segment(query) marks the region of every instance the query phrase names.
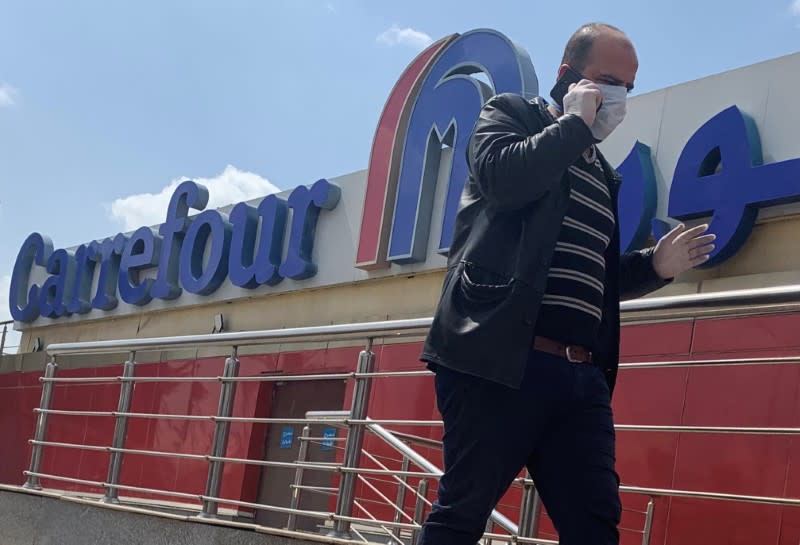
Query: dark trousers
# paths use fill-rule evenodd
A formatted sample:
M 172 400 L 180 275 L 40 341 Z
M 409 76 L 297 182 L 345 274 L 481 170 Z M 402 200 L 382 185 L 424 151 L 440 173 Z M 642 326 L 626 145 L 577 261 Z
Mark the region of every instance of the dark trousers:
M 575 364 L 546 353 L 532 352 L 522 387 L 518 390 L 439 367 L 436 373 L 437 404 L 444 421 L 444 473 L 438 489 L 438 498 L 421 532 L 420 545 L 474 545 L 479 541 L 492 510 L 522 469 L 527 467 L 550 517 L 559 533 L 561 545 L 617 545 L 619 540 L 618 527 L 621 511 L 618 489 L 619 480 L 615 470 L 615 440 L 609 391 L 601 369 L 587 364 Z

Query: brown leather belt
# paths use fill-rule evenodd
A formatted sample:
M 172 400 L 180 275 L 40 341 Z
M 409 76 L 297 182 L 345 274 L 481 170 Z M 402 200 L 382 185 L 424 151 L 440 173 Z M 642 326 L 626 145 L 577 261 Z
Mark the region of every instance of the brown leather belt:
M 593 363 L 593 356 L 592 352 L 584 347 L 575 345 L 568 345 L 546 337 L 536 336 L 534 339 L 534 349 L 543 352 L 564 358 L 572 363 Z

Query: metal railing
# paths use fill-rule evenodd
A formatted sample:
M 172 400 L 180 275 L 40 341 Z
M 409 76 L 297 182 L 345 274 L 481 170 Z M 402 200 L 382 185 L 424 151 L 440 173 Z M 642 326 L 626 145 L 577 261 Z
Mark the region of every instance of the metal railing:
M 297 529 L 299 516 L 329 524 L 327 538 L 332 542 L 363 542 L 377 539 L 367 529 L 379 536 L 382 542 L 415 543 L 427 509 L 431 506 L 430 493 L 442 471 L 411 446 L 418 440 L 431 445 L 437 442 L 388 430 L 386 426 L 442 426 L 440 420 L 372 419 L 368 416 L 369 393 L 374 379 L 428 376 L 429 371 L 375 372 L 373 343 L 380 339 L 420 336 L 430 324 L 430 318 L 409 320 L 204 335 L 55 344 L 47 348 L 50 359 L 45 368 L 36 425 L 24 490 L 41 490 L 41 479 L 89 486 L 104 491 L 99 505 L 120 503 L 119 493 L 136 493 L 196 502 L 199 516 L 223 524 L 228 523 L 218 515 L 220 504 L 286 515 L 286 525 L 281 531 L 300 538 L 309 534 Z M 231 416 L 238 382 L 275 382 L 323 380 L 344 379 L 354 382 L 351 408 L 347 411 L 310 412 L 303 418 L 264 418 Z M 290 376 L 280 375 L 239 376 L 240 365 L 238 350 L 241 346 L 346 339 L 367 339 L 352 372 Z M 137 413 L 131 411 L 135 382 L 219 382 L 221 386 L 216 415 Z M 125 456 L 130 454 L 204 461 L 209 465 L 204 493 L 200 494 L 120 484 L 120 471 Z M 208 455 L 126 448 L 128 421 L 133 418 L 213 422 L 213 437 Z M 226 456 L 230 423 L 303 425 L 298 459 L 292 463 Z M 231 350 L 218 377 L 136 377 L 136 356 L 138 352 L 192 346 L 223 346 Z M 242 464 L 295 470 L 287 508 L 219 496 L 225 464 Z M 498 511 L 493 512 L 484 537 L 486 541 L 551 544 L 556 542 L 538 536 L 543 510 L 533 481 L 526 477 L 517 479 L 513 485 L 521 489 L 521 503 L 512 510 L 520 512 L 517 523 Z M 621 486 L 621 493 L 644 495 L 647 499 L 643 528 L 639 531 L 644 545 L 649 543 L 655 507 L 659 498 L 679 497 L 792 506 L 800 506 L 800 499 L 700 491 Z M 107 478 L 101 482 L 42 472 L 42 453 L 44 449 L 68 448 L 105 452 L 109 455 Z M 115 428 L 110 446 L 47 441 L 49 415 L 115 418 Z M 121 385 L 117 411 L 88 411 L 52 409 L 53 391 L 58 384 L 115 383 Z M 128 352 L 119 376 L 75 378 L 58 377 L 58 358 L 64 355 L 106 354 Z M 692 426 L 658 426 L 618 424 L 616 430 L 658 433 L 722 433 L 800 435 L 800 428 Z M 622 364 L 620 370 L 697 366 L 723 366 L 800 363 L 800 357 L 670 361 Z M 337 438 L 340 461 L 333 463 L 308 461 L 308 444 L 322 439 L 311 435 L 311 426 L 318 424 L 336 425 L 347 430 L 346 437 Z M 333 511 L 300 509 L 303 494 L 323 494 L 336 499 Z M 364 448 L 365 433 L 373 434 L 401 457 L 391 462 Z M 339 476 L 338 487 L 306 486 L 304 477 L 311 470 Z M 370 510 L 371 501 L 392 513 L 390 519 L 381 519 Z M 366 487 L 377 500 L 356 496 L 357 484 Z M 408 494 L 414 499 L 413 511 L 406 511 Z
M 704 308 L 719 309 L 732 307 L 737 308 L 745 307 L 762 308 L 769 305 L 800 305 L 800 283 L 780 286 L 699 293 L 674 296 L 650 297 L 621 302 L 621 308 L 622 312 L 660 311 L 676 309 Z

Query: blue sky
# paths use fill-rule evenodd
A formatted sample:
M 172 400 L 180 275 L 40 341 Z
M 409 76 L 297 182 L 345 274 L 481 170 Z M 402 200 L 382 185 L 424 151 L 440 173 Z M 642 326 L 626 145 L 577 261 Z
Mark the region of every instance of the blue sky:
M 284 189 L 365 168 L 375 125 L 386 97 L 403 68 L 430 39 L 481 27 L 498 29 L 525 47 L 532 57 L 542 89 L 549 89 L 567 36 L 581 23 L 592 20 L 608 21 L 625 29 L 636 44 L 641 63 L 636 92 L 644 92 L 797 51 L 800 40 L 800 0 L 727 1 L 709 0 L 556 2 L 451 0 L 447 1 L 307 0 L 215 1 L 57 1 L 0 0 L 0 294 L 0 319 L 6 318 L 8 280 L 20 242 L 33 230 L 50 235 L 57 247 L 71 246 L 158 218 L 170 184 L 183 177 L 206 180 L 217 205 L 266 192 L 274 186 Z

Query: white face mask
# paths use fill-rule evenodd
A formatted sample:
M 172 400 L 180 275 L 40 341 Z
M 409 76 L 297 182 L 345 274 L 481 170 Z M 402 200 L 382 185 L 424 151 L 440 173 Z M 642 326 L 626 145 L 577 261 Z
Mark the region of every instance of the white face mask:
M 591 130 L 596 140 L 601 141 L 605 140 L 623 120 L 626 114 L 627 89 L 623 86 L 603 84 L 596 84 L 603 97 L 602 105 L 596 116 L 594 123 Z

